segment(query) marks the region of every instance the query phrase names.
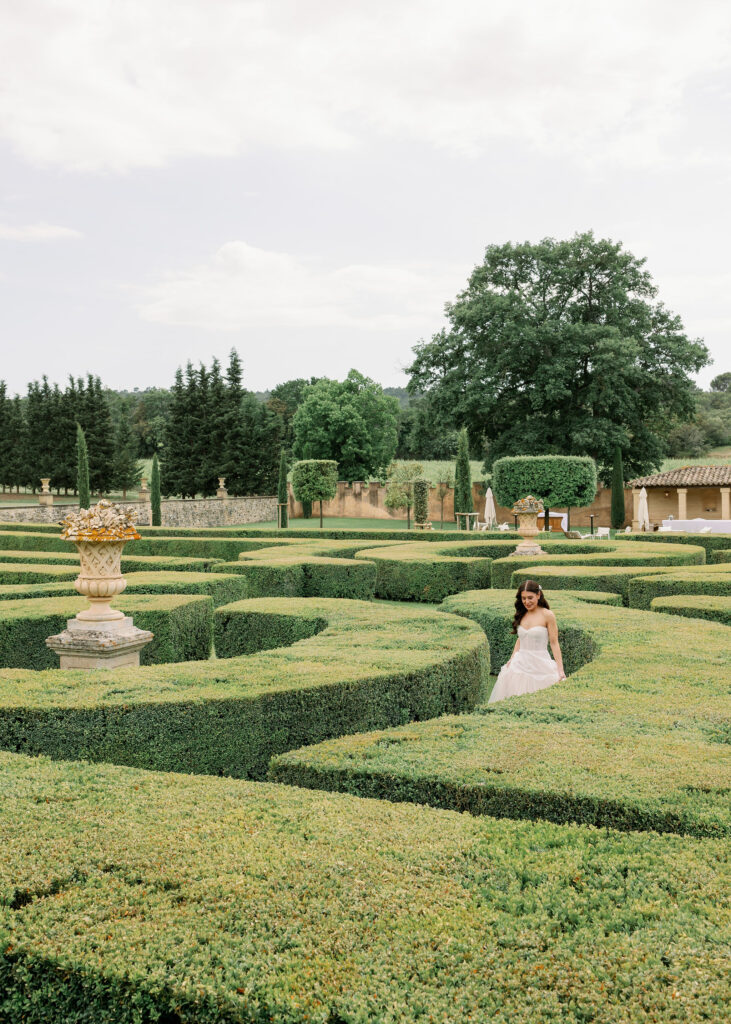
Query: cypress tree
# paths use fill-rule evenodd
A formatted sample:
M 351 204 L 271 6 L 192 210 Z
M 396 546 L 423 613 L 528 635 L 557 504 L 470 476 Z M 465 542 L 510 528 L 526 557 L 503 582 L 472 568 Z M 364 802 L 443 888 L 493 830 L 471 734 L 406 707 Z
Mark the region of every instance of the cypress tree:
M 152 461 L 150 487 L 151 515 L 151 525 L 156 526 L 161 526 L 161 500 L 159 463 L 157 454 L 155 454 Z
M 286 450 L 282 446 L 280 457 L 279 475 L 277 497 L 279 508 L 278 524 L 280 528 L 288 528 L 288 501 L 287 478 L 287 465 Z
M 611 526 L 615 529 L 622 529 L 625 524 L 625 508 L 624 491 L 623 464 L 621 448 L 617 445 L 614 452 L 611 486 Z
M 8 485 L 12 485 L 11 474 L 11 446 L 12 442 L 9 431 L 11 408 L 11 402 L 6 393 L 6 384 L 4 380 L 0 380 L 0 483 L 4 492 Z
M 79 498 L 79 507 L 87 509 L 90 507 L 90 484 L 89 465 L 87 447 L 84 432 L 81 426 L 77 424 L 77 487 Z
M 469 442 L 466 428 L 462 428 L 459 434 L 455 471 L 454 511 L 467 513 L 474 511 L 472 496 L 471 475 L 469 459 Z M 464 519 L 461 524 L 466 528 L 467 523 Z

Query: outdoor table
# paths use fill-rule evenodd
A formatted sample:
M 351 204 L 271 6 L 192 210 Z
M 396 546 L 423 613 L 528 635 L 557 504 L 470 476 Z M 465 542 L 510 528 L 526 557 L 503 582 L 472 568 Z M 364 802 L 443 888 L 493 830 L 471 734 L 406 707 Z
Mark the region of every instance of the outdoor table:
M 463 517 L 466 519 L 466 530 L 468 531 L 473 530 L 478 518 L 478 513 L 474 512 L 460 512 L 455 514 L 458 524 L 458 528 L 461 528 L 460 522 L 460 518 Z

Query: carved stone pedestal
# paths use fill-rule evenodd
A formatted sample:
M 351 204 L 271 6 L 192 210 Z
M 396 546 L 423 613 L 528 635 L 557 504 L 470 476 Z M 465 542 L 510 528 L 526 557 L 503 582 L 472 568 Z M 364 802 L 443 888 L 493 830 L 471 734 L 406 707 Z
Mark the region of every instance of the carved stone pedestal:
M 106 669 L 124 666 L 140 666 L 140 650 L 153 639 L 153 633 L 134 627 L 132 617 L 125 616 L 111 621 L 86 621 L 76 618 L 67 620 L 67 629 L 61 633 L 47 638 L 46 645 L 60 656 L 60 669 Z
M 535 539 L 540 531 L 537 525 L 537 513 L 527 513 L 517 512 L 519 523 L 517 531 L 523 539 L 514 552 L 515 555 L 524 556 L 544 555 L 545 553 Z

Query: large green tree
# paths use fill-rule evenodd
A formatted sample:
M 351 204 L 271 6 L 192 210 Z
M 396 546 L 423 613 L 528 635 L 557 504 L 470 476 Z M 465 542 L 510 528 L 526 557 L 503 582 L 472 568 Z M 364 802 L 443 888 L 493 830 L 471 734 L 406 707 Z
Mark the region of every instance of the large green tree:
M 664 458 L 663 426 L 670 415 L 687 420 L 694 412 L 694 386 L 689 376 L 709 362 L 705 344 L 687 337 L 680 319 L 656 301 L 657 291 L 644 263 L 615 243 L 586 232 L 569 240 L 488 246 L 483 263 L 475 268 L 464 291 L 446 309 L 449 327 L 416 347 L 410 382 L 412 391 L 427 393 L 438 409 L 458 426 L 466 426 L 475 445 L 485 438 L 489 444 L 488 470 L 495 459 L 504 455 L 543 453 L 590 455 L 600 464 L 604 480 L 610 476 L 615 446 L 621 446 L 628 477 L 654 470 Z
M 299 459 L 336 460 L 343 480 L 366 480 L 375 475 L 384 474 L 396 451 L 397 441 L 398 400 L 384 394 L 380 385 L 352 369 L 343 382 L 323 378 L 308 387 L 294 417 L 294 454 Z

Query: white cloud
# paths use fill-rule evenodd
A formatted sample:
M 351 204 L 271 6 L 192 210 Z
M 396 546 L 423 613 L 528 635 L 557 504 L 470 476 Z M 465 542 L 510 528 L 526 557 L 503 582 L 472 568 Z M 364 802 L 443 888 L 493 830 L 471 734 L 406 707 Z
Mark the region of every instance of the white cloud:
M 73 239 L 81 237 L 81 233 L 77 230 L 57 225 L 40 222 L 35 224 L 21 225 L 16 226 L 0 223 L 0 240 L 19 241 L 52 241 L 64 239 Z
M 611 5 L 586 4 L 575 0 L 525 0 L 520 5 L 488 3 L 483 0 L 372 0 L 367 4 L 288 0 L 125 0 L 25 0 L 5 8 L 0 60 L 3 68 L 0 108 L 2 135 L 27 160 L 89 171 L 161 166 L 178 158 L 232 156 L 260 146 L 330 151 L 364 144 L 373 138 L 416 142 L 467 154 L 489 152 L 507 139 L 518 139 L 541 152 L 569 153 L 591 164 L 653 165 L 667 161 L 728 160 L 728 141 L 719 149 L 719 132 L 707 132 L 689 151 L 678 146 L 679 131 L 692 119 L 697 87 L 712 91 L 730 67 L 731 6 L 711 0 L 698 0 L 690 11 L 686 0 L 617 0 Z
M 147 321 L 214 331 L 240 331 L 250 327 L 331 328 L 361 329 L 374 333 L 407 332 L 414 338 L 438 329 L 442 319 L 444 296 L 452 296 L 465 284 L 466 268 L 414 263 L 398 266 L 349 265 L 332 269 L 288 254 L 255 248 L 240 240 L 223 245 L 208 262 L 187 270 L 172 272 L 144 290 L 137 311 Z

